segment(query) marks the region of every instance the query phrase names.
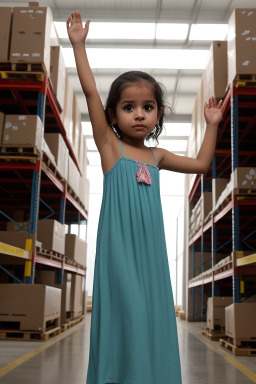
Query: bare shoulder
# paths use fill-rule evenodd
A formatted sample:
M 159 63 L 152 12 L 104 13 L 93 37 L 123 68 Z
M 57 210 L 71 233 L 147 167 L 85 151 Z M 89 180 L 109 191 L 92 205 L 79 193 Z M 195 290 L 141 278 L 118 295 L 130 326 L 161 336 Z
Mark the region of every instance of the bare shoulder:
M 164 157 L 165 155 L 166 150 L 165 150 L 162 148 L 156 147 L 152 147 L 153 150 L 157 158 L 158 168 L 160 169 L 164 168 L 162 166 Z

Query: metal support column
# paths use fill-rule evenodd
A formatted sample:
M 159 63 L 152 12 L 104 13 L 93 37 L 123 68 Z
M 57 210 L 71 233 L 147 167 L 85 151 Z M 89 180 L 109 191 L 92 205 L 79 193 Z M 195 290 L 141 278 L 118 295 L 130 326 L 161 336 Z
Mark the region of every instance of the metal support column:
M 232 86 L 231 91 L 231 100 L 230 98 L 231 106 L 231 145 L 232 173 L 239 165 L 239 132 L 238 109 L 238 97 L 235 86 Z M 232 248 L 233 252 L 239 250 L 239 208 L 234 203 L 234 207 L 232 209 Z M 240 303 L 240 277 L 234 273 L 232 278 L 233 288 L 233 299 L 234 303 Z M 232 261 L 235 262 L 235 260 Z

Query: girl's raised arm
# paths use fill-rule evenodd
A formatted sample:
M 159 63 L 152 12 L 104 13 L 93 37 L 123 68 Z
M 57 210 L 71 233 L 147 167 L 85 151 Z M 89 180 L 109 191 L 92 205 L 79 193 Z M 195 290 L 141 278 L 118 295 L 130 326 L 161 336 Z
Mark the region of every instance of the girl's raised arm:
M 207 172 L 211 164 L 216 144 L 217 130 L 220 122 L 222 118 L 222 100 L 216 105 L 215 98 L 211 97 L 208 104 L 206 102 L 204 109 L 204 113 L 206 121 L 206 130 L 204 138 L 199 152 L 196 158 L 185 157 L 176 155 L 166 150 L 162 149 L 158 149 L 159 155 L 160 155 L 159 166 L 162 169 L 185 173 L 203 174 Z
M 89 29 L 90 20 L 88 20 L 83 28 L 81 17 L 79 11 L 75 10 L 68 18 L 66 24 L 69 38 L 72 45 L 76 62 L 77 70 L 81 85 L 86 98 L 91 122 L 92 123 L 94 140 L 99 151 L 103 148 L 104 143 L 108 140 L 108 134 L 112 131 L 111 127 L 107 123 L 103 106 L 98 92 L 96 86 L 95 80 L 89 64 L 85 48 L 85 42 Z

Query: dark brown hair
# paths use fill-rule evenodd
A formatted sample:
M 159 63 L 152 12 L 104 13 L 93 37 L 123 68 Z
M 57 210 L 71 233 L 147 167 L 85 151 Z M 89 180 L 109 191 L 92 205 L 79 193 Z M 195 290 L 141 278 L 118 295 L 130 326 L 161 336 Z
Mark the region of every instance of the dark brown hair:
M 117 105 L 120 99 L 122 91 L 127 83 L 140 82 L 138 81 L 144 80 L 149 82 L 153 86 L 153 90 L 157 105 L 158 112 L 163 107 L 163 112 L 160 118 L 159 123 L 152 132 L 151 132 L 146 136 L 146 140 L 149 140 L 151 138 L 155 139 L 158 145 L 158 137 L 161 133 L 163 129 L 163 124 L 166 108 L 170 108 L 167 104 L 164 99 L 164 95 L 166 95 L 166 90 L 164 86 L 160 83 L 155 80 L 152 76 L 144 72 L 140 71 L 130 71 L 122 74 L 117 78 L 115 79 L 110 88 L 109 94 L 106 102 L 105 109 L 105 113 L 107 121 L 111 126 L 118 137 L 121 137 L 122 133 L 120 129 L 117 124 L 111 125 L 111 120 L 108 111 L 109 107 L 115 113 Z

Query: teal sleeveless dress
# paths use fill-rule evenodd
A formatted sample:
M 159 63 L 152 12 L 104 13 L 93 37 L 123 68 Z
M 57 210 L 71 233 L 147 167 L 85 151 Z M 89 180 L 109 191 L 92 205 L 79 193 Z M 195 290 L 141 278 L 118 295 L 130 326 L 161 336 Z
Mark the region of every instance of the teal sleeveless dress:
M 155 164 L 142 163 L 124 156 L 122 143 L 119 139 L 121 145 L 122 155 L 108 172 L 104 174 L 103 196 L 98 227 L 94 273 L 89 358 L 86 384 L 118 383 L 123 384 L 182 384 L 176 320 L 165 238 L 162 209 L 160 197 L 159 174 L 156 157 L 152 149 L 155 159 Z M 142 169 L 142 164 L 148 170 L 151 184 L 138 180 L 138 171 Z

